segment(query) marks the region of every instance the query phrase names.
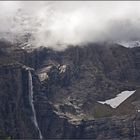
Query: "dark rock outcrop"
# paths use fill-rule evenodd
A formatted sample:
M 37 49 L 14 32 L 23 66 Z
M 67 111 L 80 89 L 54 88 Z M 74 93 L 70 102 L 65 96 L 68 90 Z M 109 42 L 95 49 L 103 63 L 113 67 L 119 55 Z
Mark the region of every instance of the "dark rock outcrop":
M 32 110 L 29 102 L 28 71 L 26 70 L 26 66 L 30 66 L 36 70 L 32 73 L 33 81 L 34 103 L 38 125 L 44 138 L 78 138 L 102 140 L 125 140 L 139 139 L 140 121 L 139 112 L 132 111 L 140 104 L 136 98 L 139 98 L 140 78 L 140 48 L 126 48 L 118 44 L 102 43 L 96 44 L 89 44 L 85 46 L 72 46 L 63 51 L 59 52 L 46 48 L 36 49 L 30 52 L 23 50 L 13 50 L 9 56 L 5 56 L 0 59 L 0 107 L 0 129 L 7 137 L 10 136 L 13 138 L 39 138 L 38 133 L 31 119 L 32 114 Z M 109 105 L 103 105 L 97 102 L 115 97 L 119 93 L 125 90 L 137 90 L 136 97 L 132 97 L 124 103 L 125 108 L 129 107 L 128 111 L 123 111 L 123 103 L 116 109 L 111 108 Z M 134 106 L 127 105 L 132 101 L 134 102 Z M 4 57 L 6 57 L 6 63 L 5 61 Z

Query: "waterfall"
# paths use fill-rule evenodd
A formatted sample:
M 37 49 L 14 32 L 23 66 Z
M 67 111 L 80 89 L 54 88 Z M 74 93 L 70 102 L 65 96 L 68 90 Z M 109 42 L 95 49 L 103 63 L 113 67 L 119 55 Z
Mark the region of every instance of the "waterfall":
M 135 140 L 136 137 L 136 121 L 134 119 L 133 124 L 133 136 Z
M 38 125 L 37 119 L 36 116 L 36 112 L 34 107 L 33 98 L 33 88 L 32 75 L 30 70 L 28 70 L 28 75 L 29 73 L 28 77 L 29 75 L 29 100 L 32 110 L 33 114 L 32 121 L 33 121 L 35 126 L 37 129 L 39 133 L 39 138 L 42 139 L 43 139 L 40 129 Z

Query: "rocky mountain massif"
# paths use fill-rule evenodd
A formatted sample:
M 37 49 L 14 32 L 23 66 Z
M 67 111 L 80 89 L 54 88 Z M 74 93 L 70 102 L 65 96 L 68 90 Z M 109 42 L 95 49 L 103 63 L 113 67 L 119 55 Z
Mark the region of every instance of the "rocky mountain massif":
M 130 48 L 126 48 L 120 45 L 111 43 L 94 43 L 83 46 L 69 46 L 65 51 L 55 51 L 51 49 L 42 47 L 31 51 L 18 48 L 13 48 L 10 43 L 0 41 L 0 46 L 0 138 L 3 139 L 32 139 L 36 138 L 41 139 L 59 138 L 72 139 L 81 138 L 86 139 L 91 138 L 97 140 L 130 140 L 135 139 L 139 140 L 140 136 L 140 89 L 140 47 Z M 132 91 L 136 90 L 134 94 L 127 99 L 117 107 L 113 108 L 107 104 L 102 104 L 98 101 L 104 101 L 113 98 L 121 92 L 126 91 Z

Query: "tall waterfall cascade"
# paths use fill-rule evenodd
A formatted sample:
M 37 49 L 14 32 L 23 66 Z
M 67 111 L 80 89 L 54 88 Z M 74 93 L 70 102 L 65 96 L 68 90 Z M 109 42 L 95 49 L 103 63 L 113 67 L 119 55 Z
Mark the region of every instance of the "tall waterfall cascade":
M 33 113 L 32 120 L 39 133 L 39 138 L 42 139 L 43 139 L 43 136 L 42 136 L 40 128 L 39 128 L 36 116 L 36 112 L 34 106 L 33 100 L 33 96 L 34 92 L 33 93 L 33 88 L 32 75 L 30 70 L 28 70 L 29 82 L 29 100 L 32 110 Z

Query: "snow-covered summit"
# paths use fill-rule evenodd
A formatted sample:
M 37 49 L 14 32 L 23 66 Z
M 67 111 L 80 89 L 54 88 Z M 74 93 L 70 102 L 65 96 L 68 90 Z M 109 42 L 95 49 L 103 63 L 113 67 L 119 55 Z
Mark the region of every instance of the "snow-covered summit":
M 138 40 L 134 41 L 130 41 L 118 43 L 120 44 L 124 46 L 124 47 L 131 48 L 136 47 L 140 47 L 140 41 Z

